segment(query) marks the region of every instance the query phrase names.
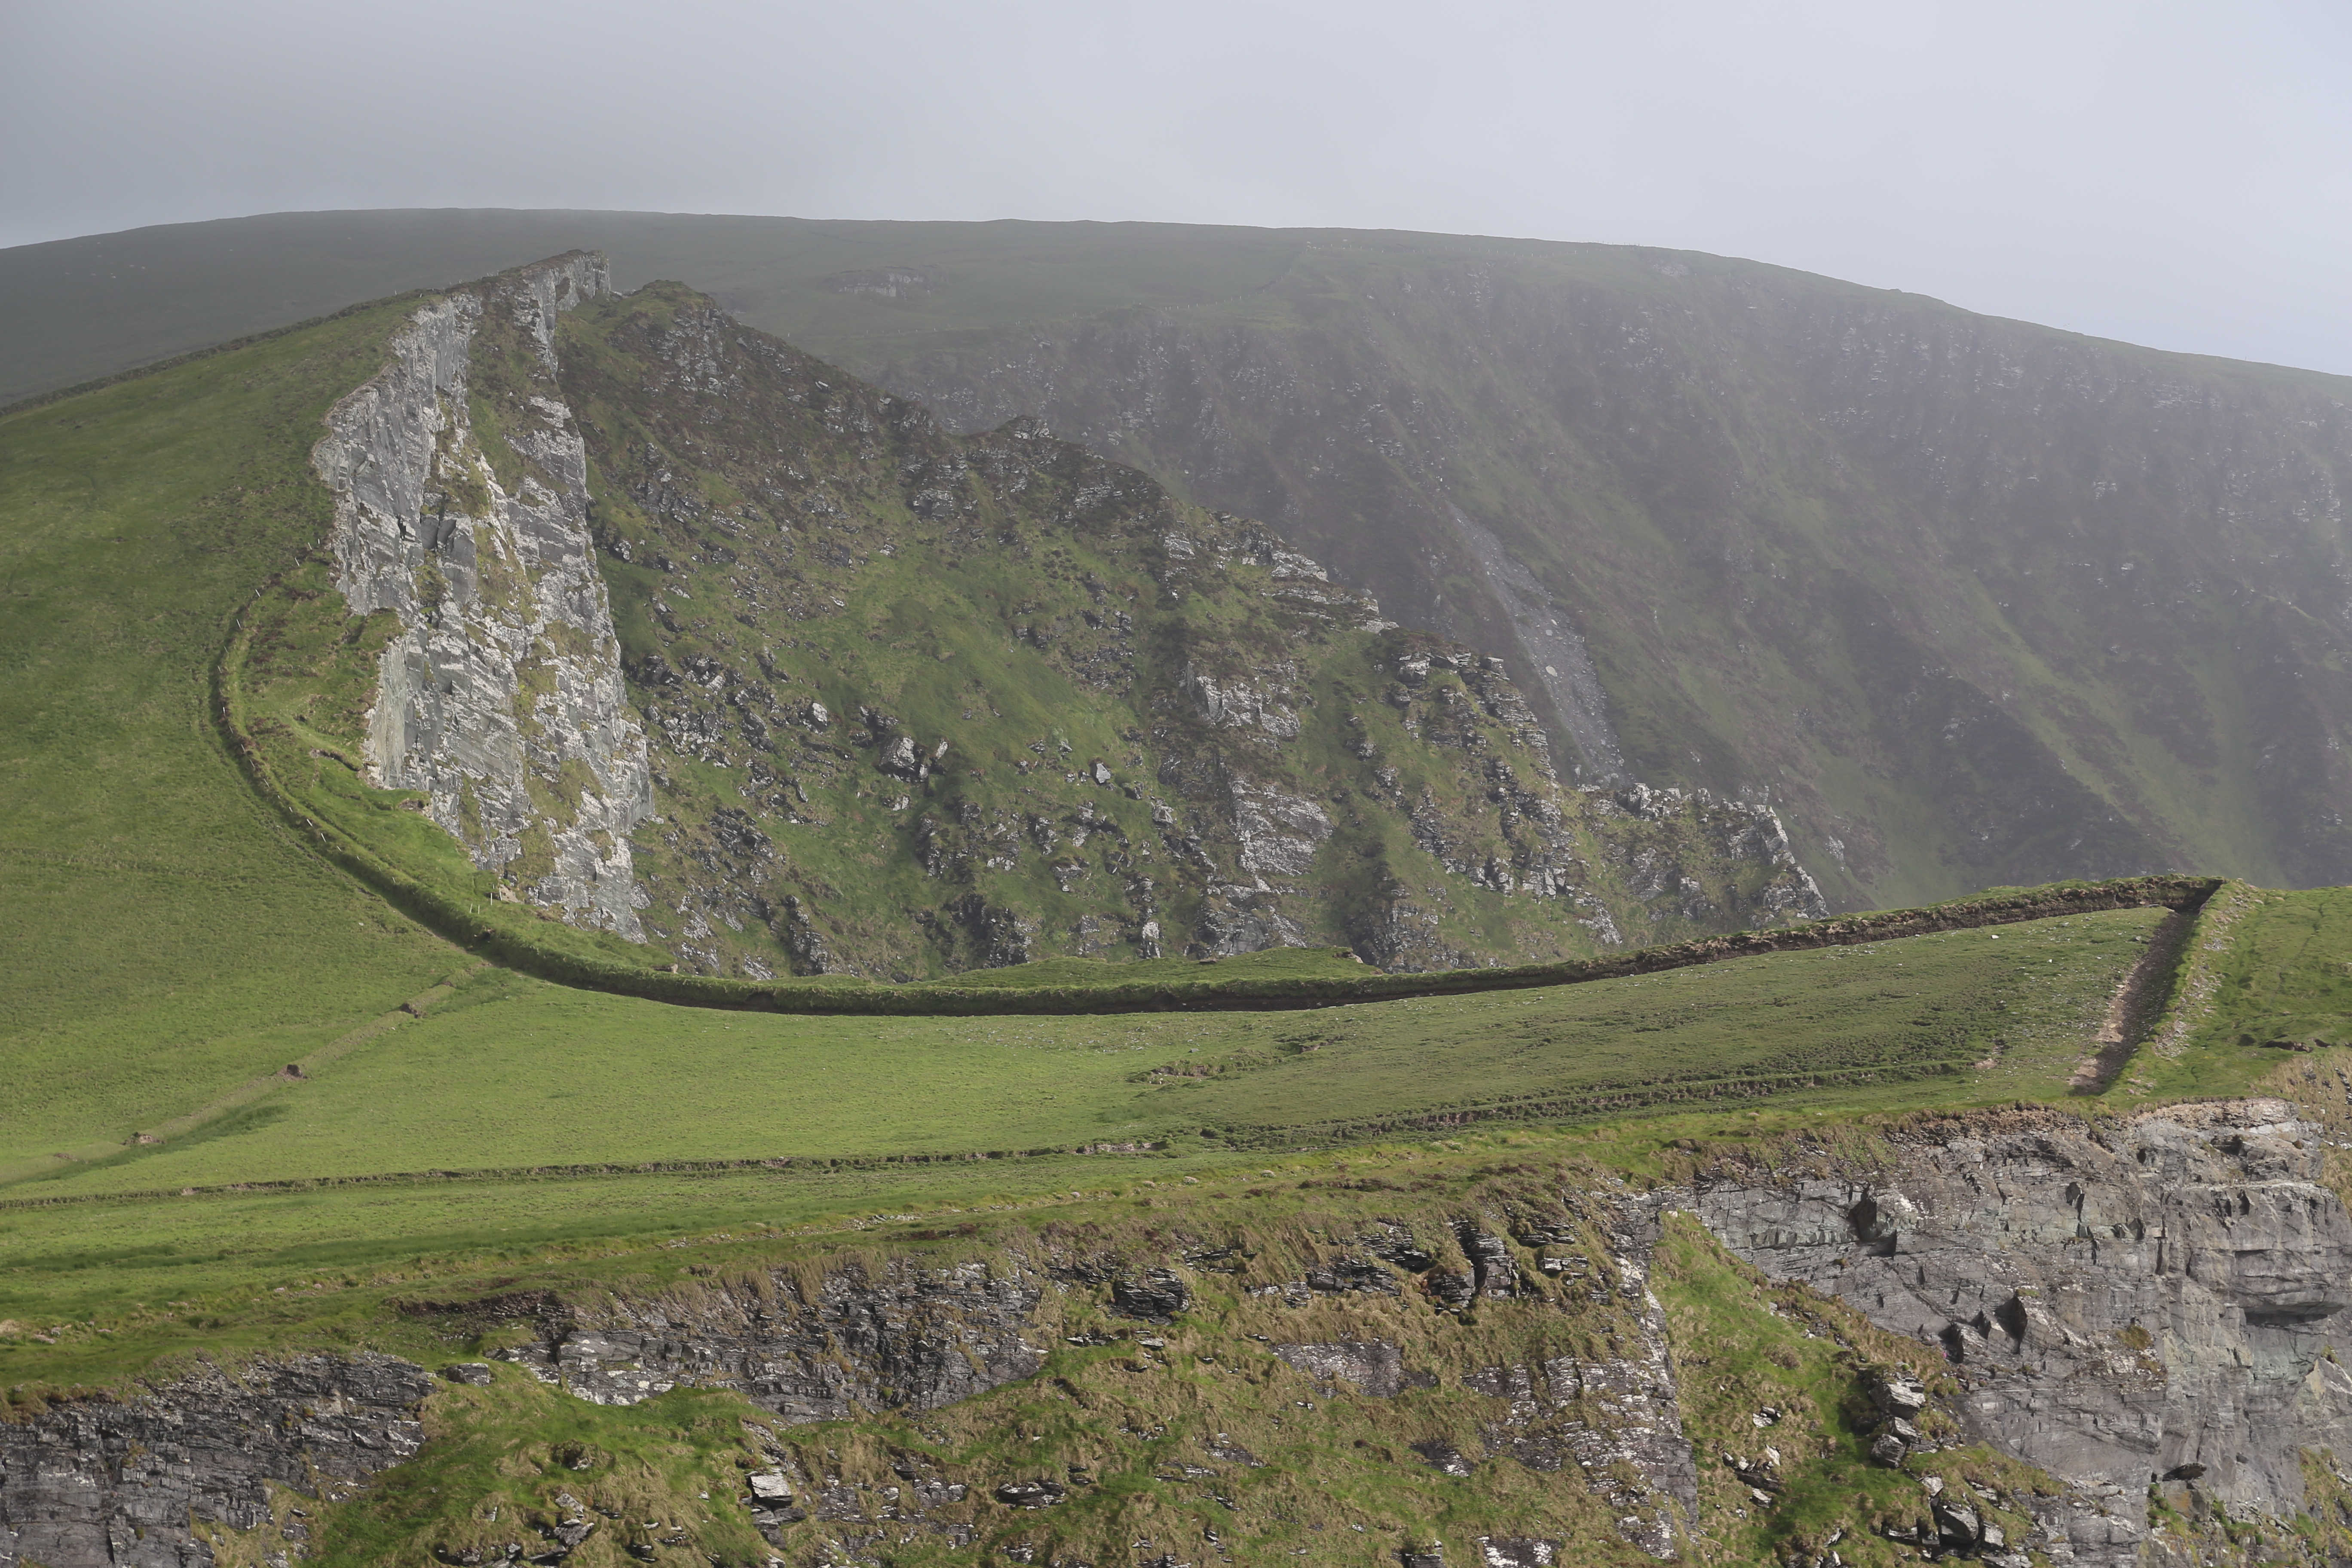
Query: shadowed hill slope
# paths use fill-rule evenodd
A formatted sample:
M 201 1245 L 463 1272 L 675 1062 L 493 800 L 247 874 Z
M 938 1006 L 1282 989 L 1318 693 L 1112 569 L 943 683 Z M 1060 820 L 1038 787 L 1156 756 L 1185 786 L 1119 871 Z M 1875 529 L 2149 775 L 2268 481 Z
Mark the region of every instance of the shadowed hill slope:
M 2352 472 L 2352 386 L 2338 379 L 2137 351 L 1753 264 L 1664 253 L 1368 235 L 1308 237 L 1282 279 L 1249 300 L 1197 310 L 1155 309 L 912 350 L 876 337 L 870 372 L 973 425 L 1020 407 L 1166 475 L 1191 497 L 1265 516 L 1403 614 L 1518 653 L 1594 776 L 1622 766 L 1649 782 L 1713 785 L 1773 800 L 1832 898 L 1889 903 L 1981 884 L 2198 864 L 2299 884 L 2352 877 L 2344 829 L 2347 553 L 2340 492 Z

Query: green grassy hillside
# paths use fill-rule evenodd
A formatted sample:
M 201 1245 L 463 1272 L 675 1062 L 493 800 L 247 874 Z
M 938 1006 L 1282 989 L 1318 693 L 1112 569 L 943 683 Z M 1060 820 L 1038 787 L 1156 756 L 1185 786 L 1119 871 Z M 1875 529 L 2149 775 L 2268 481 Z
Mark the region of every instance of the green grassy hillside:
M 611 250 L 622 284 L 679 277 L 753 323 L 931 405 L 959 430 L 1039 413 L 1060 433 L 1150 470 L 1186 500 L 1265 519 L 1406 619 L 1512 657 L 1539 709 L 1644 780 L 1772 798 L 1832 899 L 1844 908 L 1924 901 L 1996 883 L 2188 866 L 2292 886 L 2352 879 L 2339 813 L 2347 697 L 2342 615 L 2325 587 L 2345 570 L 2334 497 L 2352 478 L 2341 378 L 2130 349 L 1748 262 L 1642 249 L 1451 237 L 1141 225 L 877 224 L 617 214 L 331 214 L 180 226 L 0 252 L 11 363 L 30 390 L 341 302 L 583 244 Z M 1582 687 L 1553 621 L 1585 638 L 1598 687 Z
M 488 970 L 408 1023 L 189 1132 L 14 1184 L 8 1196 L 44 1196 L 412 1172 L 656 1161 L 982 1153 L 1111 1142 L 1187 1149 L 1319 1141 L 1354 1124 L 1424 1125 L 1476 1113 L 1564 1121 L 1640 1107 L 1769 1099 L 1892 1108 L 1931 1100 L 2061 1098 L 2110 998 L 2165 911 L 2130 910 L 1852 948 L 1775 955 L 1582 985 L 1285 1014 L 1213 1013 L 1068 1018 L 869 1019 L 731 1015 L 573 991 Z M 92 1119 L 73 1142 L 137 1131 Z
M 236 616 L 261 583 L 317 540 L 327 515 L 307 458 L 326 405 L 371 371 L 401 310 L 391 305 L 0 422 L 0 990 L 1 1134 L 13 1158 L 70 1146 L 100 1124 L 153 1121 L 307 1053 L 427 988 L 464 956 L 360 890 L 288 835 L 237 774 L 210 718 L 213 670 Z
M 2063 1090 L 2082 1034 L 2161 912 L 2125 910 L 2024 928 L 1744 960 L 1684 974 L 1496 995 L 1434 998 L 1307 1021 L 1289 1015 L 868 1022 L 732 1016 L 583 993 L 487 970 L 346 880 L 246 787 L 208 715 L 215 661 L 267 618 L 247 606 L 311 603 L 327 510 L 306 458 L 323 408 L 373 365 L 401 307 L 383 306 L 0 419 L 11 574 L 11 796 L 3 852 L 17 866 L 0 956 L 12 1001 L 0 1175 L 41 1198 L 456 1169 L 1023 1151 L 1109 1142 L 1213 1150 L 1480 1114 L 1557 1120 L 1687 1099 L 1791 1095 L 1857 1106 Z M 1364 971 L 1313 949 L 1218 968 L 1165 963 L 1129 972 L 1074 960 L 1006 972 L 1007 993 L 1170 973 L 1290 982 Z M 326 734 L 358 698 L 314 679 L 289 735 Z M 349 806 L 429 850 L 433 829 L 357 792 Z M 688 548 L 614 500 L 614 537 Z M 870 684 L 889 674 L 887 638 L 873 654 L 841 644 L 828 681 L 878 658 Z M 523 908 L 498 906 L 496 918 L 560 935 Z M 626 333 L 643 303 L 582 330 Z M 636 637 L 652 624 L 620 576 Z M 280 759 L 338 775 L 297 745 Z
M 380 364 L 398 302 L 0 417 L 0 1419 L 33 1420 L 68 1395 L 292 1350 L 382 1350 L 435 1366 L 511 1351 L 524 1332 L 499 1302 L 701 1304 L 798 1279 L 870 1279 L 891 1258 L 1002 1268 L 1006 1258 L 1206 1248 L 1196 1310 L 1164 1332 L 1108 1317 L 1092 1287 L 1051 1293 L 1041 1372 L 948 1408 L 780 1428 L 731 1393 L 685 1390 L 624 1409 L 562 1396 L 512 1366 L 428 1400 L 423 1453 L 336 1501 L 278 1492 L 269 1525 L 213 1535 L 217 1562 L 266 1563 L 299 1510 L 319 1563 L 458 1561 L 588 1501 L 601 1531 L 572 1564 L 767 1563 L 733 1497 L 745 1468 L 775 1463 L 879 1490 L 919 1475 L 1071 1477 L 1074 1500 L 1035 1516 L 969 1497 L 936 1511 L 990 1549 L 1102 1562 L 1140 1539 L 1335 1566 L 1504 1532 L 1570 1542 L 1580 1562 L 1642 1562 L 1608 1490 L 1512 1463 L 1452 1474 L 1424 1451 L 1479 1446 L 1510 1406 L 1483 1369 L 1619 1357 L 1650 1333 L 1685 1374 L 1679 1423 L 1699 1450 L 1694 1560 L 1897 1562 L 1872 1530 L 1916 1512 L 1917 1480 L 1867 1462 L 1869 1367 L 1940 1373 L 1938 1358 L 1794 1287 L 1769 1287 L 1693 1226 L 1671 1220 L 1645 1282 L 1543 1268 L 1564 1247 L 1517 1235 L 1574 1236 L 1583 1268 L 1609 1254 L 1577 1197 L 1689 1177 L 1717 1157 L 1862 1172 L 1916 1111 L 2051 1102 L 2098 1117 L 2176 1096 L 2327 1088 L 2352 1023 L 2343 890 L 2272 893 L 2233 883 L 2052 889 L 1779 938 L 1833 944 L 1761 952 L 1717 941 L 1591 970 L 1381 977 L 1327 943 L 1199 963 L 1057 957 L 907 988 L 908 997 L 1053 1000 L 1134 980 L 1323 990 L 1339 1005 L 1056 1015 L 774 1016 L 571 988 L 485 960 L 501 950 L 650 957 L 496 900 L 449 837 L 340 763 L 371 626 L 331 603 L 317 552 L 331 519 L 308 460 L 327 405 Z M 1294 1300 L 1297 1272 L 1367 1226 L 1411 1226 L 1453 1263 L 1465 1216 L 1510 1215 L 1523 1289 L 1456 1311 L 1430 1289 Z M 929 621 L 895 626 L 863 605 L 843 636 L 801 630 L 783 667 L 845 709 L 893 678 L 906 710 L 953 724 Z M 635 668 L 717 653 L 751 624 L 677 607 L 726 600 L 730 562 L 614 574 Z M 343 870 L 304 809 L 467 900 L 447 942 Z M 1415 1378 L 1389 1400 L 1354 1399 L 1274 1355 L 1276 1339 L 1391 1343 Z M 1934 1473 L 2016 1531 L 2041 1476 L 1940 1429 Z M 993 707 L 1078 739 L 1087 693 L 1044 657 Z M 222 698 L 249 699 L 271 764 L 307 793 L 289 818 L 255 791 L 220 718 Z M 750 770 L 672 752 L 666 827 L 693 829 Z M 689 433 L 629 404 L 614 360 L 583 399 L 609 448 Z M 608 489 L 614 534 L 685 565 L 714 538 Z M 839 887 L 856 873 L 859 778 L 826 784 L 835 836 L 793 852 Z M 1757 1448 L 1769 1403 L 1777 1489 L 1768 1508 L 1720 1456 Z M 793 1560 L 830 1557 L 835 1521 L 787 1525 Z M 896 1562 L 971 1561 L 972 1550 L 899 1542 Z M 1228 636 L 1246 610 L 1203 591 L 1202 624 Z M 875 603 L 925 585 L 885 556 Z M 935 607 L 1012 585 L 974 568 Z M 2285 1552 L 2277 1532 L 2231 1523 L 2248 1552 Z M 995 770 L 1039 752 L 959 742 Z M 1374 981 L 1428 994 L 1346 1005 Z M 1402 719 L 1381 714 L 1380 747 L 1406 752 Z M 639 700 L 716 707 L 640 680 Z

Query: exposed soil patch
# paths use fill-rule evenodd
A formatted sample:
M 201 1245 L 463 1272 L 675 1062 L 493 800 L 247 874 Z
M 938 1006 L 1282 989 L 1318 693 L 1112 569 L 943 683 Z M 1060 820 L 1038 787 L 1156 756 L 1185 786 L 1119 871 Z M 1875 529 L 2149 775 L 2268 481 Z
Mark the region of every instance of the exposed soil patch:
M 2081 1060 L 2069 1080 L 2070 1091 L 2078 1095 L 2105 1093 L 2154 1026 L 2160 1015 L 2194 920 L 2194 910 L 2175 910 L 2167 914 L 2149 934 L 2147 952 L 2121 982 L 2094 1037 L 2094 1050 Z

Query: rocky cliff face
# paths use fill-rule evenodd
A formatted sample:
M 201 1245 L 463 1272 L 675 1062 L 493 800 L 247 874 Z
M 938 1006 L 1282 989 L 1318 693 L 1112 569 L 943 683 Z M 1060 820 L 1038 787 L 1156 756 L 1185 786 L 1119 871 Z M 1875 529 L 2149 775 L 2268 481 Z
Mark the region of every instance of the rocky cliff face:
M 603 258 L 576 254 L 451 293 L 422 308 L 394 341 L 386 370 L 337 405 L 312 460 L 335 496 L 337 584 L 354 614 L 391 613 L 399 627 L 382 655 L 367 739 L 371 784 L 426 794 L 428 814 L 511 892 L 578 923 L 639 937 L 629 834 L 652 808 L 643 730 L 626 698 L 607 597 L 591 543 L 585 448 L 569 410 L 551 393 L 555 317 L 608 291 Z
M 1929 1124 L 1905 1137 L 1884 1172 L 1703 1186 L 1686 1199 L 1727 1245 L 1775 1277 L 1800 1280 L 1855 1307 L 1881 1327 L 1941 1348 L 1961 1386 L 1955 1408 L 1970 1435 L 2046 1470 L 2066 1488 L 2041 1510 L 2053 1558 L 2089 1563 L 2134 1563 L 2147 1535 L 2152 1495 L 2187 1514 L 2215 1510 L 2239 1520 L 2294 1515 L 2305 1503 L 2303 1452 L 2340 1443 L 2351 1384 L 2333 1358 L 2352 1299 L 2352 1218 L 2321 1178 L 2322 1132 L 2284 1101 L 2258 1100 L 2154 1110 L 2106 1124 L 2033 1110 Z
M 1577 1195 L 1428 1225 L 1383 1220 L 1310 1251 L 1297 1277 L 1261 1279 L 1240 1248 L 1181 1230 L 1162 1247 L 1124 1253 L 1045 1241 L 1011 1254 L 944 1266 L 904 1259 L 820 1275 L 753 1274 L 650 1300 L 537 1307 L 528 1337 L 494 1354 L 594 1404 L 633 1405 L 678 1387 L 731 1389 L 776 1423 L 742 1501 L 761 1532 L 793 1562 L 812 1549 L 862 1555 L 926 1539 L 968 1547 L 1096 1482 L 1091 1471 L 1142 1468 L 1164 1479 L 1217 1479 L 1230 1495 L 1248 1472 L 1270 1468 L 1285 1411 L 1326 1405 L 1348 1430 L 1399 1427 L 1418 1438 L 1381 1460 L 1425 1478 L 1469 1478 L 1484 1466 L 1570 1483 L 1567 1514 L 1607 1533 L 1609 1561 L 1675 1558 L 1697 1500 L 1695 1468 L 1680 1424 L 1664 1314 L 1644 1281 L 1639 1237 L 1618 1237 L 1623 1256 L 1597 1246 L 1592 1215 L 1643 1227 L 1642 1217 Z M 832 1441 L 822 1449 L 785 1435 L 798 1425 L 933 1415 L 921 1426 L 938 1442 L 959 1426 L 994 1436 L 1001 1423 L 1030 1424 L 1038 1395 L 1116 1416 L 1124 1454 L 1070 1467 L 1068 1433 L 1012 1462 L 960 1463 L 897 1447 L 886 1467 L 860 1467 Z M 1485 1560 L 1513 1564 L 1574 1561 L 1558 1507 L 1496 1524 Z M 1244 1380 L 1207 1428 L 1185 1394 L 1161 1408 L 1141 1384 L 1188 1363 Z M 1479 1341 L 1485 1358 L 1450 1351 L 1441 1342 L 1482 1309 L 1506 1323 Z M 1017 1391 L 1066 1345 L 1114 1352 Z M 1219 1497 L 1223 1508 L 1254 1531 L 1283 1505 Z M 1149 1521 L 1147 1510 L 1093 1523 L 1126 1539 Z M 1551 1317 L 1608 1347 L 1566 1350 Z M 1076 1563 L 1056 1549 L 1012 1545 L 1014 1559 Z M 1302 1330 L 1353 1322 L 1360 1337 L 1306 1339 Z
M 307 1357 L 248 1366 L 234 1378 L 214 1371 L 174 1382 L 126 1401 L 97 1400 L 59 1404 L 23 1424 L 0 1423 L 0 1568 L 184 1568 L 215 1561 L 205 1533 L 212 1528 L 270 1533 L 277 1562 L 301 1555 L 310 1538 L 307 1510 L 280 1510 L 271 1494 L 273 1484 L 323 1501 L 341 1501 L 374 1474 L 414 1455 L 425 1439 L 418 1415 L 432 1381 L 421 1368 L 393 1357 Z
M 1495 1462 L 1576 1478 L 1606 1510 L 1617 1539 L 1655 1556 L 1718 1560 L 1702 1544 L 1717 1517 L 1694 1470 L 1691 1384 L 1714 1347 L 1675 1341 L 1647 1279 L 1669 1215 L 1685 1211 L 1771 1279 L 1800 1283 L 1917 1346 L 1950 1380 L 1940 1394 L 1864 1380 L 1883 1413 L 1878 1463 L 1915 1468 L 1952 1443 L 1980 1442 L 2045 1474 L 2042 1489 L 1919 1500 L 1920 1521 L 1888 1526 L 1898 1539 L 1997 1561 L 2110 1565 L 2206 1563 L 2227 1525 L 2293 1520 L 2305 1506 L 2305 1454 L 2336 1452 L 2352 1425 L 2352 1384 L 2331 1352 L 2352 1294 L 2352 1218 L 2319 1176 L 2320 1131 L 2283 1101 L 2171 1107 L 2103 1124 L 2045 1110 L 1990 1113 L 1925 1124 L 1899 1136 L 1880 1170 L 1780 1176 L 1722 1166 L 1698 1186 L 1642 1194 L 1561 1193 L 1562 1210 L 1462 1214 L 1435 1237 L 1393 1223 L 1332 1244 L 1296 1279 L 1249 1287 L 1244 1296 L 1293 1310 L 1412 1295 L 1449 1315 L 1503 1302 L 1605 1313 L 1612 1351 L 1462 1360 L 1376 1306 L 1352 1338 L 1255 1337 L 1328 1401 L 1390 1402 L 1424 1387 L 1474 1396 L 1476 1440 L 1430 1437 L 1421 1462 L 1458 1476 Z M 1197 1248 L 1163 1257 L 897 1273 L 871 1283 L 835 1278 L 806 1300 L 761 1288 L 549 1318 L 531 1342 L 503 1353 L 585 1398 L 629 1403 L 678 1384 L 737 1388 L 784 1422 L 856 1419 L 862 1410 L 938 1410 L 1037 1372 L 1055 1336 L 1090 1298 L 1174 1333 L 1213 1310 L 1198 1300 L 1231 1255 Z M 1769 1460 L 1742 1458 L 1739 1486 L 1769 1502 L 1793 1479 L 1777 1448 Z M 1802 1425 L 1792 1406 L 1755 1415 L 1758 1429 L 1788 1416 L 1789 1444 Z M 990 1477 L 947 1476 L 979 1495 Z
M 877 1408 L 933 1410 L 1036 1373 L 1045 1352 L 1024 1338 L 1037 1334 L 1036 1316 L 1050 1277 L 1018 1262 L 1008 1271 L 976 1263 L 936 1272 L 900 1262 L 876 1279 L 827 1275 L 808 1300 L 784 1281 L 764 1277 L 702 1293 L 691 1304 L 610 1301 L 599 1310 L 552 1310 L 537 1317 L 538 1337 L 499 1353 L 569 1393 L 598 1404 L 633 1404 L 680 1385 L 738 1389 L 757 1406 L 789 1423 L 843 1420 Z
M 791 1562 L 877 1559 L 916 1543 L 1092 1563 L 1113 1537 L 1164 1547 L 1272 1541 L 1318 1520 L 1286 1553 L 1356 1563 L 1399 1518 L 1471 1521 L 1486 1563 L 1875 1562 L 1917 1554 L 2117 1568 L 2336 1559 L 2301 1521 L 2334 1507 L 2352 1426 L 2352 1383 L 2334 1359 L 2352 1279 L 2352 1219 L 2318 1175 L 2319 1133 L 2282 1101 L 2169 1107 L 2096 1123 L 2043 1110 L 1975 1114 L 1913 1124 L 1864 1170 L 1783 1149 L 1779 1170 L 1718 1162 L 1693 1186 L 1639 1191 L 1601 1175 L 1566 1186 L 1508 1165 L 1453 1207 L 1427 1208 L 1377 1180 L 1338 1184 L 1311 1226 L 1248 1228 L 1246 1203 L 1222 1216 L 1170 1211 L 1120 1243 L 1093 1226 L 1028 1233 L 940 1255 L 869 1253 L 680 1281 L 659 1292 L 408 1304 L 456 1342 L 488 1329 L 494 1358 L 591 1405 L 632 1405 L 685 1388 L 740 1394 L 741 1416 L 694 1405 L 741 1436 L 740 1476 L 649 1495 L 593 1451 L 546 1460 L 541 1503 L 514 1491 L 408 1513 L 446 1562 L 561 1561 L 601 1529 L 599 1551 L 693 1545 L 688 1518 L 726 1513 Z M 417 1451 L 427 1374 L 404 1361 L 303 1358 L 179 1381 L 131 1398 L 56 1405 L 0 1431 L 0 1564 L 182 1564 L 243 1531 L 236 1561 L 305 1555 L 319 1511 Z M 1766 1278 L 1748 1285 L 1693 1252 L 1694 1220 Z M 496 1400 L 509 1373 L 480 1363 L 444 1369 L 466 1397 Z M 1387 1500 L 1318 1498 L 1326 1466 Z M 1951 1458 L 1979 1443 L 2016 1463 L 2004 1470 Z M 1083 1510 L 1058 1505 L 1130 1472 Z

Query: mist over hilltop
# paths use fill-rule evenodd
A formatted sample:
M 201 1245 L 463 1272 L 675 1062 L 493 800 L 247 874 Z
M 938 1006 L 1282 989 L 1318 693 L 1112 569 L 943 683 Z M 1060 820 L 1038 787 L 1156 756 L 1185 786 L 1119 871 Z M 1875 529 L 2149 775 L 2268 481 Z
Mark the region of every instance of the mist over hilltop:
M 2052 878 L 2183 867 L 2307 886 L 2352 878 L 2343 835 L 2346 416 L 2352 388 L 2343 378 L 2154 352 L 1969 313 L 1927 299 L 1690 252 L 1338 230 L 1263 230 L 1164 225 L 856 224 L 611 213 L 289 215 L 26 248 L 0 256 L 13 298 L 32 300 L 8 360 L 56 382 L 379 291 L 578 242 L 607 244 L 620 288 L 672 273 L 709 289 L 737 316 L 929 405 L 955 430 L 983 431 L 1018 415 L 1154 475 L 1185 501 L 1261 520 L 1405 621 L 1502 658 L 1552 735 L 1570 780 L 1634 779 L 1773 805 L 1833 904 L 1880 906 Z
M 1934 7 L 1825 0 L 1768 11 L 1712 0 L 1669 9 L 1504 0 L 1442 16 L 1393 5 L 1202 4 L 1173 13 L 1049 3 L 1006 13 L 913 0 L 881 28 L 854 10 L 701 0 L 671 9 L 656 42 L 635 12 L 595 0 L 552 13 L 424 0 L 391 32 L 353 14 L 242 0 L 194 11 L 128 0 L 15 16 L 0 75 L 0 132 L 17 154 L 0 174 L 0 245 L 253 213 L 394 207 L 626 209 L 875 218 L 1096 220 L 1410 230 L 1647 244 L 1754 258 L 1949 299 L 1966 307 L 2176 349 L 2352 373 L 2352 319 L 2337 280 L 2352 223 L 2334 201 L 2352 138 L 2352 22 L 2342 7 L 2294 0 L 2221 12 L 2177 1 Z M 517 266 L 562 246 L 499 258 Z

